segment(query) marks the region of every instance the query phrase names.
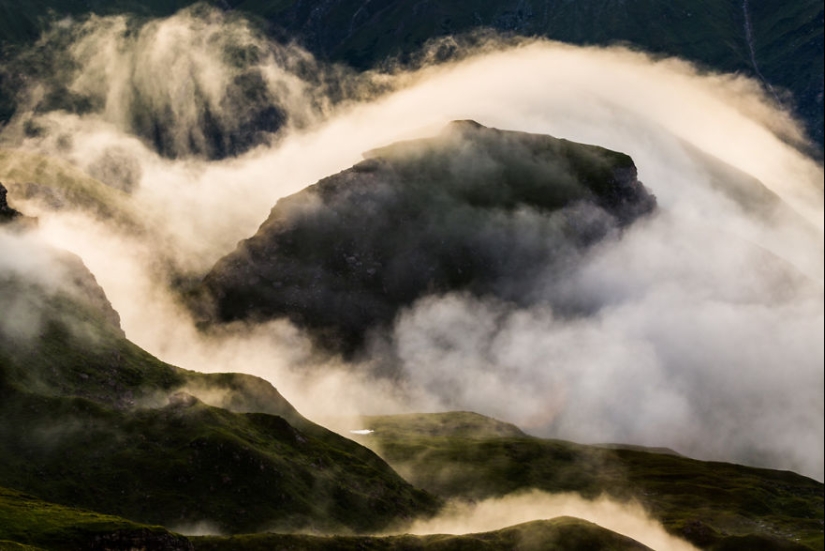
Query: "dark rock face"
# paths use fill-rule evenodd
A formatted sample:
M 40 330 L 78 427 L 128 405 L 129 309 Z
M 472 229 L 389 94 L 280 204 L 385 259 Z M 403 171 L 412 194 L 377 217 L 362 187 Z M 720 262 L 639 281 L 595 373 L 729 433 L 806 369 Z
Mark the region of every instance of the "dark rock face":
M 38 222 L 37 218 L 24 215 L 24 214 L 9 206 L 7 199 L 7 189 L 0 182 L 0 225 L 6 225 L 15 231 L 24 231 L 32 229 L 37 226 Z
M 62 268 L 68 276 L 67 289 L 74 298 L 89 306 L 117 335 L 124 336 L 120 323 L 120 317 L 94 276 L 79 257 L 71 253 L 63 251 L 55 251 L 56 261 L 60 262 Z
M 589 246 L 609 236 L 655 208 L 655 199 L 637 179 L 633 160 L 624 154 L 545 136 L 489 129 L 470 121 L 454 122 L 436 138 L 399 143 L 366 153 L 366 160 L 278 203 L 255 236 L 241 243 L 235 252 L 222 259 L 204 279 L 201 296 L 213 305 L 210 321 L 262 320 L 285 316 L 306 329 L 328 350 L 350 354 L 360 351 L 370 334 L 388 328 L 399 310 L 425 295 L 456 291 L 495 296 L 514 303 L 530 300 L 538 282 L 561 274 Z
M 20 212 L 10 207 L 7 201 L 7 189 L 0 182 L 0 223 L 9 222 L 21 216 Z

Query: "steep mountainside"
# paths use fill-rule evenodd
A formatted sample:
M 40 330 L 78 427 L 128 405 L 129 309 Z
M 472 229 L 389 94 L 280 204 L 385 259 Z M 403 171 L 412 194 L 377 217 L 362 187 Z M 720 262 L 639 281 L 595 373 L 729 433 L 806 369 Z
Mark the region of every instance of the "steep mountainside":
M 5 551 L 46 549 L 60 551 L 71 551 L 79 549 L 119 551 L 133 549 L 162 549 L 166 551 L 192 551 L 192 545 L 185 537 L 171 533 L 161 527 L 141 525 L 124 519 L 80 509 L 66 507 L 46 502 L 20 492 L 0 487 L 0 549 Z
M 429 39 L 465 32 L 481 27 L 524 36 L 539 36 L 575 44 L 610 45 L 620 43 L 655 53 L 688 59 L 718 71 L 744 73 L 762 81 L 771 95 L 792 107 L 806 122 L 807 129 L 821 148 L 823 141 L 823 5 L 814 0 L 751 2 L 739 0 L 716 2 L 634 0 L 621 2 L 600 0 L 561 2 L 526 0 L 518 2 L 447 2 L 332 0 L 319 3 L 290 0 L 211 0 L 211 5 L 255 18 L 272 35 L 287 41 L 297 39 L 319 57 L 364 68 L 380 64 L 389 56 L 410 60 Z M 35 40 L 46 23 L 67 15 L 133 13 L 143 16 L 166 16 L 195 2 L 188 0 L 170 2 L 119 0 L 114 2 L 73 0 L 24 2 L 0 1 L 0 40 L 10 47 Z M 7 91 L 0 105 L 0 120 L 8 119 L 14 108 L 14 97 Z M 450 45 L 438 49 L 433 59 L 452 55 Z M 5 74 L 5 80 L 17 80 L 16 74 Z
M 548 277 L 548 270 L 565 270 L 586 248 L 655 209 L 655 199 L 637 179 L 633 160 L 620 153 L 545 136 L 489 129 L 471 121 L 454 122 L 435 138 L 403 142 L 366 153 L 367 160 L 278 202 L 256 235 L 240 244 L 236 251 L 219 261 L 206 277 L 201 291 L 207 302 L 213 302 L 216 321 L 259 320 L 284 316 L 314 332 L 318 343 L 332 350 L 350 354 L 362 348 L 370 333 L 386 329 L 401 308 L 426 295 L 457 291 L 496 296 L 515 303 L 525 299 L 534 278 Z M 524 230 L 542 236 L 530 242 L 520 238 Z
M 229 539 L 214 537 L 192 538 L 196 551 L 261 551 L 269 549 L 300 549 L 304 551 L 498 551 L 507 550 L 530 551 L 642 551 L 650 549 L 634 540 L 578 518 L 558 517 L 550 520 L 534 521 L 495 531 L 462 535 L 395 536 L 366 538 L 352 537 L 323 538 L 297 535 L 277 535 L 263 534 Z
M 436 511 L 437 500 L 407 484 L 372 452 L 304 419 L 266 381 L 238 374 L 201 375 L 164 364 L 125 339 L 115 313 L 91 275 L 76 257 L 39 248 L 33 238 L 0 233 L 5 256 L 0 287 L 0 419 L 0 485 L 21 490 L 62 505 L 82 507 L 146 523 L 176 526 L 206 522 L 225 532 L 253 531 L 265 528 L 368 531 L 384 527 L 403 518 Z M 200 395 L 212 403 L 211 407 L 196 397 Z
M 425 3 L 409 0 L 376 3 L 357 0 L 339 0 L 315 4 L 298 1 L 243 0 L 236 5 L 240 9 L 262 15 L 275 27 L 283 27 L 287 35 L 301 37 L 311 50 L 331 59 L 344 60 L 359 67 L 368 67 L 389 56 L 410 55 L 430 39 L 484 27 L 524 36 L 541 36 L 568 43 L 586 45 L 627 44 L 653 53 L 680 57 L 720 71 L 748 74 L 762 81 L 775 98 L 792 106 L 806 121 L 811 136 L 822 146 L 823 108 L 823 4 L 814 0 L 753 2 L 734 0 L 714 2 L 640 0 L 620 1 L 593 0 L 570 2 L 527 0 L 517 2 L 471 2 Z M 437 55 L 450 55 L 449 43 L 438 50 Z M 794 95 L 793 99 L 785 97 L 786 90 Z

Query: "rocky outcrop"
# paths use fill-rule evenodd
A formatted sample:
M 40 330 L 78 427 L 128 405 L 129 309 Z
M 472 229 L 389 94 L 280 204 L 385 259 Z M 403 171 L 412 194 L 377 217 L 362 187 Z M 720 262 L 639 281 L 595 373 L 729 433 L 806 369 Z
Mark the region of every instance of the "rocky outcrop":
M 365 161 L 278 202 L 256 235 L 240 244 L 236 251 L 221 260 L 205 278 L 198 296 L 207 323 L 286 317 L 310 331 L 318 343 L 330 351 L 355 354 L 369 337 L 388 328 L 399 310 L 426 295 L 457 291 L 520 302 L 548 279 L 561 274 L 592 244 L 618 234 L 622 228 L 655 209 L 655 199 L 636 178 L 636 167 L 629 156 L 614 151 L 540 135 L 490 129 L 472 121 L 456 121 L 435 138 L 403 142 L 365 153 Z
M 8 224 L 13 223 L 15 229 L 23 229 L 35 226 L 37 221 L 33 218 L 25 216 L 20 212 L 10 206 L 7 200 L 7 189 L 0 182 L 0 224 Z
M 7 189 L 0 182 L 0 220 L 12 220 L 20 215 L 20 213 L 14 209 L 9 206 L 7 200 Z
M 119 337 L 125 336 L 120 324 L 120 316 L 111 303 L 92 272 L 88 269 L 79 256 L 66 251 L 55 251 L 55 259 L 60 265 L 66 276 L 63 280 L 65 289 L 78 303 L 91 308 L 95 316 L 106 323 Z

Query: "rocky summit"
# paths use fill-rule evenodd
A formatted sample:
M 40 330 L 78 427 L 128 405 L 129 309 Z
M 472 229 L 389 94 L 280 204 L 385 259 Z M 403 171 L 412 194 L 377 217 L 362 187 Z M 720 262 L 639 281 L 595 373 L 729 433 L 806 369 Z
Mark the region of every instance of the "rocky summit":
M 204 280 L 197 305 L 211 323 L 284 317 L 306 329 L 327 349 L 349 355 L 363 348 L 368 335 L 387 329 L 400 309 L 427 295 L 458 291 L 519 302 L 541 281 L 575 264 L 576 259 L 596 242 L 615 237 L 623 228 L 655 209 L 656 200 L 638 180 L 634 160 L 622 153 L 547 136 L 487 128 L 470 120 L 450 123 L 437 137 L 402 142 L 367 152 L 364 161 L 278 202 L 256 235 L 240 243 L 236 250 L 218 262 Z

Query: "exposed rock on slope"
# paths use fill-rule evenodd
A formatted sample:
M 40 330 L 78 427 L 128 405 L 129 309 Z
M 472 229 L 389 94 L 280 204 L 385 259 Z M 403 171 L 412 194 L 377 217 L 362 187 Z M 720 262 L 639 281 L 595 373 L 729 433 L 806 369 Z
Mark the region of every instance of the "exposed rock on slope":
M 37 219 L 25 216 L 20 212 L 10 206 L 7 201 L 7 189 L 0 182 L 0 225 L 13 223 L 15 228 L 19 229 L 36 225 L 36 220 Z
M 14 209 L 9 206 L 7 200 L 7 191 L 5 187 L 0 183 L 0 221 L 4 222 L 12 220 L 20 215 L 20 213 Z
M 203 295 L 214 304 L 214 321 L 260 320 L 285 316 L 307 329 L 328 349 L 350 354 L 359 350 L 371 332 L 388 328 L 399 310 L 422 296 L 458 290 L 516 302 L 527 300 L 533 285 L 566 270 L 586 248 L 655 209 L 655 199 L 637 179 L 633 159 L 621 153 L 540 135 L 489 129 L 471 121 L 453 122 L 436 138 L 402 142 L 366 153 L 366 160 L 279 202 L 256 234 L 217 264 L 204 280 Z

